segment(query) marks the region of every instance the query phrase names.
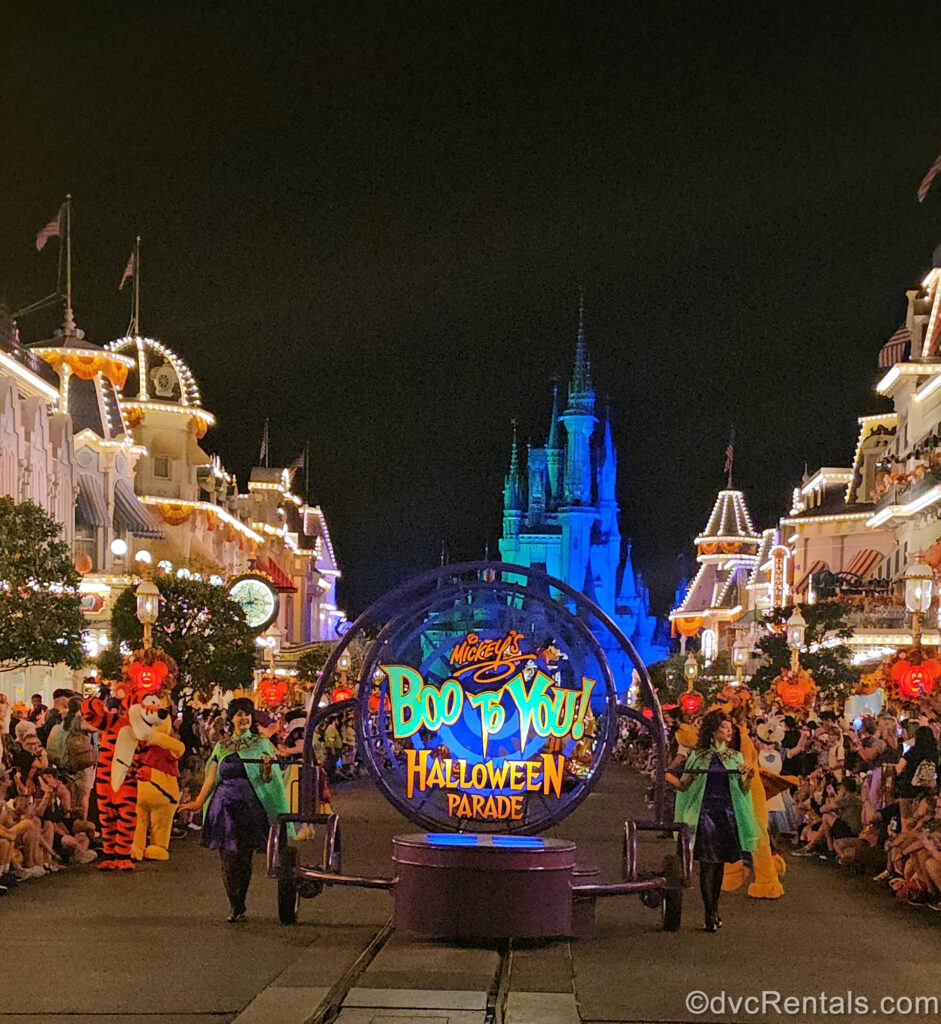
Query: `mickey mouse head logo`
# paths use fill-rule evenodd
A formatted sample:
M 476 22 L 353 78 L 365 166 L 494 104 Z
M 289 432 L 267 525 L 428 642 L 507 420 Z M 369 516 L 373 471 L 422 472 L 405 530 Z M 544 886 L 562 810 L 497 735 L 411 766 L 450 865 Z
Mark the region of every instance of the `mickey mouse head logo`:
M 157 661 L 152 665 L 146 665 L 140 662 L 132 662 L 128 667 L 128 672 L 136 688 L 148 692 L 153 692 L 160 689 L 168 673 L 168 668 L 165 662 Z
M 902 695 L 911 698 L 918 698 L 932 692 L 941 673 L 941 664 L 935 659 L 928 659 L 917 665 L 903 659 L 896 662 L 891 669 L 892 677 Z

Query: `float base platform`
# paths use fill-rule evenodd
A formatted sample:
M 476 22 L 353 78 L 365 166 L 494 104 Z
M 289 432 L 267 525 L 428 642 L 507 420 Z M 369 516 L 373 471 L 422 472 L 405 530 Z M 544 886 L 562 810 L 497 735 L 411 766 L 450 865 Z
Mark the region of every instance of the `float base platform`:
M 396 880 L 394 888 L 394 922 L 397 929 L 426 938 L 486 941 L 510 938 L 544 938 L 571 935 L 573 927 L 572 880 L 576 857 L 576 845 L 570 841 L 532 837 L 465 833 L 451 834 L 424 833 L 394 837 L 393 850 Z

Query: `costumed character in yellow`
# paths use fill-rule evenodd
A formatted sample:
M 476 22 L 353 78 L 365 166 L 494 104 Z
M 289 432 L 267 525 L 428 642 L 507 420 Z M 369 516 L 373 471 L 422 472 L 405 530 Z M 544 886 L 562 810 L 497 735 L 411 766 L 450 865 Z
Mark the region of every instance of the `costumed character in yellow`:
M 779 877 L 783 874 L 784 861 L 772 853 L 768 830 L 768 812 L 766 791 L 759 763 L 759 752 L 749 733 L 747 725 L 747 705 L 752 695 L 744 688 L 728 688 L 719 695 L 718 707 L 730 715 L 735 731 L 733 745 L 739 748 L 746 766 L 752 770 L 748 788 L 754 815 L 760 829 L 760 839 L 752 854 L 754 878 L 748 888 L 748 895 L 753 898 L 776 899 L 785 893 Z M 740 858 L 737 862 L 725 864 L 722 891 L 735 891 L 745 882 L 745 866 Z
M 179 775 L 179 760 L 185 751 L 185 745 L 171 734 L 172 722 L 166 703 L 155 695 L 149 695 L 129 709 L 129 721 L 135 735 L 142 744 L 137 750 L 137 821 L 131 853 L 133 860 L 168 860 L 173 819 L 180 800 Z
M 723 711 L 712 711 L 703 718 L 696 749 L 689 754 L 681 780 L 671 773 L 665 774 L 666 781 L 677 789 L 675 820 L 686 823 L 693 839 L 693 857 L 699 863 L 700 885 L 705 911 L 705 931 L 714 933 L 722 924 L 718 911 L 724 865 L 741 860 L 743 850 L 755 851 L 761 835 L 748 794 L 754 772 L 745 763 L 741 753 L 728 746 L 733 734 L 733 725 Z

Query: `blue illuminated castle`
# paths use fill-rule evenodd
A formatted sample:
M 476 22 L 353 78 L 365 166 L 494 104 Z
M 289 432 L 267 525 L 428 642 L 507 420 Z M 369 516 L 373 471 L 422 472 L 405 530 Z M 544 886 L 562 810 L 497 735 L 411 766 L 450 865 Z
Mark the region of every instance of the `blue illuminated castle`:
M 625 633 L 647 665 L 667 656 L 667 646 L 656 637 L 658 621 L 650 612 L 647 588 L 631 562 L 630 541 L 622 563 L 622 540 L 619 527 L 619 507 L 616 494 L 617 460 L 608 416 L 601 425 L 595 414 L 595 398 L 585 341 L 583 314 L 580 308 L 575 364 L 565 409 L 560 413 L 559 393 L 555 388 L 549 433 L 544 447 L 528 446 L 525 481 L 514 427 L 510 466 L 504 485 L 503 535 L 499 545 L 502 561 L 540 569 L 566 582 L 598 604 Z M 626 671 L 629 685 L 630 671 L 620 658 L 610 657 L 616 676 Z

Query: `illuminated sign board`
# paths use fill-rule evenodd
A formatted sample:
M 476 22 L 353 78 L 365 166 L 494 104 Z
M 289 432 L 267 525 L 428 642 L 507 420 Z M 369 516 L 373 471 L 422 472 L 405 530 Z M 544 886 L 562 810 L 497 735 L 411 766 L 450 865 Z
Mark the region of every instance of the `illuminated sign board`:
M 412 821 L 432 830 L 534 832 L 546 828 L 569 813 L 590 790 L 610 748 L 616 721 L 616 693 L 608 662 L 588 623 L 551 593 L 486 580 L 437 593 L 391 619 L 367 654 L 363 678 L 372 681 L 372 694 L 357 703 L 359 740 L 369 768 L 383 793 Z

